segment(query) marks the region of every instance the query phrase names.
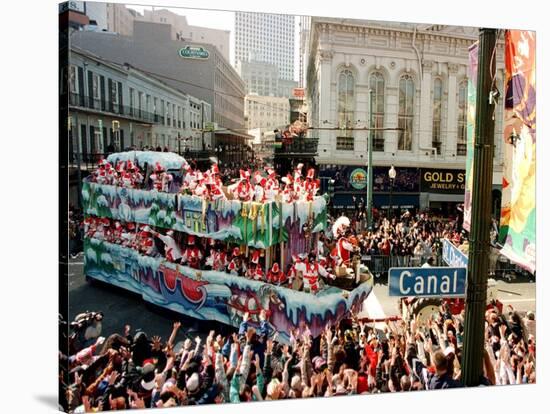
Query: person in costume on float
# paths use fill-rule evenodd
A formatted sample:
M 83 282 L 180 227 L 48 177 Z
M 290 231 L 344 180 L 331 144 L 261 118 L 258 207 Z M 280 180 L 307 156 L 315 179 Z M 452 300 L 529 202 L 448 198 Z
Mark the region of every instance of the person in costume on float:
M 161 165 L 157 161 L 153 174 L 151 174 L 150 179 L 153 184 L 153 189 L 156 189 L 158 191 L 167 192 L 169 191 L 169 187 L 173 179 L 172 174 L 167 173 Z
M 182 258 L 182 261 L 187 264 L 187 266 L 191 267 L 195 269 L 199 269 L 201 260 L 203 256 L 201 251 L 197 245 L 196 247 L 195 240 L 195 235 L 189 235 L 187 242 L 187 248 L 186 248 Z
M 281 181 L 285 184 L 285 186 L 282 193 L 282 201 L 286 203 L 290 203 L 294 201 L 295 197 L 295 193 L 294 189 L 293 180 L 292 176 L 289 174 L 285 177 L 283 177 Z
M 276 198 L 279 193 L 280 187 L 279 182 L 277 179 L 276 173 L 274 169 L 268 166 L 266 169 L 268 175 L 265 186 L 265 196 L 267 201 L 272 201 Z
M 240 249 L 239 247 L 235 247 L 232 253 L 232 257 L 227 267 L 227 272 L 234 275 L 239 275 L 240 270 L 241 266 L 241 254 Z
M 223 185 L 220 174 L 218 164 L 214 163 L 211 167 L 211 171 L 209 183 L 210 190 L 210 195 L 212 200 L 227 199 L 227 198 L 223 190 Z
M 305 201 L 312 201 L 316 195 L 320 187 L 320 180 L 315 178 L 315 168 L 310 168 L 307 173 L 306 180 L 304 185 L 305 193 Z
M 253 200 L 254 194 L 254 190 L 252 185 L 250 182 L 250 170 L 240 170 L 240 177 L 239 181 L 235 184 L 231 185 L 229 188 L 234 198 L 238 200 L 248 202 Z
M 256 171 L 254 175 L 255 186 L 254 187 L 254 201 L 263 203 L 266 199 L 265 188 L 266 188 L 267 178 L 263 177 L 259 171 Z
M 149 256 L 154 256 L 157 254 L 157 250 L 154 244 L 154 240 L 151 231 L 150 227 L 146 225 L 142 225 L 141 229 L 138 235 L 138 242 L 137 240 L 139 251 L 142 253 Z
M 275 262 L 267 274 L 267 281 L 270 283 L 280 285 L 286 285 L 288 282 L 287 278 L 284 272 L 279 268 L 279 263 Z
M 319 276 L 326 278 L 335 279 L 335 276 L 328 272 L 325 267 L 321 265 L 317 258 L 316 254 L 312 253 L 307 257 L 303 271 L 304 291 L 314 293 L 314 294 L 318 292 L 320 288 L 319 280 Z
M 293 184 L 294 192 L 294 201 L 299 200 L 301 200 L 305 191 L 305 184 L 304 180 L 302 176 L 302 169 L 304 165 L 303 163 L 299 163 L 294 170 Z
M 165 247 L 165 259 L 171 262 L 177 263 L 181 262 L 183 255 L 181 250 L 178 244 L 174 238 L 174 231 L 170 229 L 164 235 L 151 229 L 150 231 L 152 235 L 160 239 L 164 243 Z
M 352 253 L 356 251 L 357 247 L 350 241 L 350 236 L 347 232 L 350 225 L 350 221 L 346 216 L 341 216 L 334 222 L 332 231 L 334 236 L 337 240 L 336 245 L 331 253 L 331 257 L 335 258 L 335 272 L 337 267 L 338 268 L 342 269 L 342 272 L 351 268 Z

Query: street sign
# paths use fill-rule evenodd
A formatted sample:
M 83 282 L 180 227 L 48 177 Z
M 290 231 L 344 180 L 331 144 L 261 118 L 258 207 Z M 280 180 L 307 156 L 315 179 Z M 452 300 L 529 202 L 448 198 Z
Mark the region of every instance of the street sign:
M 203 59 L 208 59 L 209 55 L 208 51 L 202 47 L 195 47 L 187 46 L 185 47 L 180 49 L 178 53 L 179 53 L 180 57 L 184 58 Z
M 205 122 L 204 125 L 204 129 L 203 127 L 204 132 L 212 132 L 216 130 L 216 123 L 212 122 Z
M 443 241 L 442 253 L 443 259 L 448 266 L 455 267 L 463 267 L 467 268 L 468 264 L 468 257 L 457 248 L 452 242 L 445 238 Z
M 394 296 L 403 297 L 407 296 L 418 297 L 460 297 L 465 296 L 466 290 L 466 268 L 460 267 L 422 267 L 418 268 L 389 268 L 389 296 Z

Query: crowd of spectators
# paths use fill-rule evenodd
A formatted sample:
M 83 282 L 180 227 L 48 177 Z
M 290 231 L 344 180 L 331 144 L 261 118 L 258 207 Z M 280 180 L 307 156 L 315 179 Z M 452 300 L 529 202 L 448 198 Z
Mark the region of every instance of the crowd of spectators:
M 464 314 L 452 315 L 447 307 L 443 306 L 426 320 L 415 319 L 384 322 L 382 329 L 353 316 L 325 329 L 319 337 L 313 339 L 307 326 L 292 332 L 289 344 L 278 341 L 277 334 L 269 331 L 266 315 L 262 313 L 259 326 L 252 326 L 246 313 L 238 331 L 225 336 L 212 330 L 205 339 L 186 337 L 180 332 L 181 322 L 176 322 L 166 342 L 157 336 L 149 337 L 146 332 L 132 332 L 130 326 L 125 326 L 124 331 L 104 338 L 97 326 L 97 313 L 91 320 L 96 324 L 91 331 L 85 326 L 79 325 L 77 346 L 73 338 L 70 355 L 60 354 L 62 370 L 61 375 L 65 399 L 63 408 L 73 413 L 138 408 L 146 408 L 272 400 L 439 389 L 461 387 L 461 367 Z M 511 308 L 501 315 L 496 308 L 487 311 L 481 385 L 536 383 L 536 348 L 535 315 L 530 312 L 523 318 Z

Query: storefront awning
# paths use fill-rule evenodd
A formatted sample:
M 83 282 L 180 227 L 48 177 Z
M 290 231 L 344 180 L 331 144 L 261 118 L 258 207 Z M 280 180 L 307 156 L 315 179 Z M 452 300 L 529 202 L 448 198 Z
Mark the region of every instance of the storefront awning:
M 394 208 L 414 208 L 419 206 L 419 194 L 393 194 L 391 198 Z M 340 194 L 336 193 L 331 199 L 331 203 L 334 208 L 354 208 L 355 206 L 353 199 L 354 194 Z M 388 194 L 373 194 L 373 206 L 376 208 L 389 208 L 390 195 Z M 364 200 L 366 204 L 366 193 L 359 193 L 355 195 L 357 202 Z
M 236 131 L 229 129 L 219 129 L 215 131 L 215 135 L 228 135 L 235 136 L 249 140 L 250 139 L 254 139 L 254 136 L 241 132 Z
M 429 193 L 429 201 L 432 202 L 458 202 L 463 203 L 464 201 L 464 194 L 445 194 Z

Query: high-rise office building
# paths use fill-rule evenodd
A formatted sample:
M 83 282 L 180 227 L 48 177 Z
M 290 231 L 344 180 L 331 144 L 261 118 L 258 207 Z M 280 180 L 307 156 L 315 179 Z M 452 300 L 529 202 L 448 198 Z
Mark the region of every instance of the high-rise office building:
M 248 62 L 253 61 L 269 63 L 276 65 L 278 69 L 280 79 L 289 80 L 294 80 L 294 45 L 295 17 L 291 15 L 256 13 L 242 12 L 235 12 L 235 65 L 240 61 Z

